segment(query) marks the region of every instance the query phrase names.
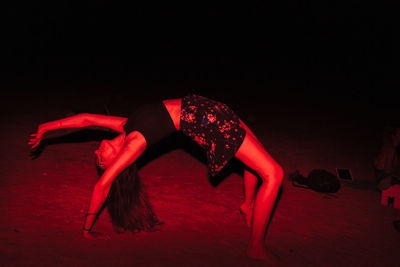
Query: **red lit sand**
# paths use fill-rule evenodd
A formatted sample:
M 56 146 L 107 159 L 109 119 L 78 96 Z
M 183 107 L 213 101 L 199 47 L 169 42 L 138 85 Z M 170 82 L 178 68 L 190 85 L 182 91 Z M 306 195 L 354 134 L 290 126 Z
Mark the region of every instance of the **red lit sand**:
M 2 116 L 0 176 L 0 265 L 5 266 L 263 266 L 262 263 L 246 258 L 245 253 L 249 232 L 238 209 L 243 199 L 242 179 L 237 172 L 233 172 L 216 187 L 209 182 L 206 167 L 202 161 L 184 149 L 171 150 L 143 166 L 141 173 L 158 218 L 165 223 L 158 232 L 114 234 L 107 212 L 102 213 L 93 230 L 112 235 L 110 241 L 92 241 L 84 239 L 81 234 L 82 223 L 92 189 L 97 180 L 93 150 L 97 149 L 98 141 L 51 144 L 45 147 L 40 157 L 34 160 L 29 157 L 28 137 L 38 124 L 64 115 L 71 105 L 83 106 L 89 96 L 62 88 L 58 92 L 37 94 L 33 91 L 10 94 Z M 289 181 L 285 180 L 283 193 L 269 228 L 266 242 L 271 251 L 279 257 L 280 266 L 397 266 L 399 262 L 400 233 L 393 228 L 392 221 L 400 217 L 399 210 L 380 205 L 380 193 L 367 186 L 357 186 L 353 183 L 343 184 L 339 193 L 327 195 L 292 187 Z M 341 120 L 346 116 L 342 114 L 325 117 L 326 113 L 307 108 L 298 110 L 270 102 L 252 104 L 231 100 L 234 108 L 241 108 L 238 112 L 264 143 L 267 149 L 282 165 L 287 173 L 297 169 L 305 175 L 313 168 L 332 170 L 336 167 L 351 168 L 356 179 L 372 181 L 372 161 L 379 142 L 378 131 L 374 132 L 366 123 Z M 97 105 L 104 96 L 104 92 L 87 105 Z M 249 113 L 245 111 L 247 105 Z

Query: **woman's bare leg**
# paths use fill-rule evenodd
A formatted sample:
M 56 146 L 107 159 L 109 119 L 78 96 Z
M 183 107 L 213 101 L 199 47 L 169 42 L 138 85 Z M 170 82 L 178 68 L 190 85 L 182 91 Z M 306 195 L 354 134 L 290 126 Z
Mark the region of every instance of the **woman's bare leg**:
M 250 229 L 251 227 L 252 217 L 253 213 L 253 209 L 256 195 L 257 185 L 258 180 L 257 176 L 250 171 L 246 168 L 244 172 L 244 203 L 240 206 L 240 210 L 243 215 L 245 216 L 246 224 L 247 224 Z
M 263 181 L 256 195 L 253 212 L 251 235 L 247 251 L 247 255 L 252 258 L 260 259 L 269 261 L 270 257 L 265 246 L 265 235 L 266 229 L 283 178 L 283 170 L 275 160 L 268 154 L 260 143 L 251 134 L 247 134 L 241 146 L 235 156 L 250 168 L 256 172 Z

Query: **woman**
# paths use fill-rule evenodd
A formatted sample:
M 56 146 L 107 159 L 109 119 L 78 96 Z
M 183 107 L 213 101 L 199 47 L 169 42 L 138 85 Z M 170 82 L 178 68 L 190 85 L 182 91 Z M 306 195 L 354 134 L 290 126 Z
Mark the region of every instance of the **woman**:
M 188 95 L 181 99 L 167 100 L 142 107 L 132 116 L 128 118 L 90 114 L 82 114 L 40 125 L 37 133 L 33 134 L 29 143 L 33 148 L 37 147 L 46 131 L 63 128 L 77 128 L 89 126 L 96 126 L 107 127 L 121 134 L 114 139 L 102 141 L 99 149 L 95 152 L 98 158 L 98 165 L 104 172 L 94 188 L 83 228 L 83 235 L 87 238 L 105 238 L 101 234 L 92 232 L 91 229 L 102 206 L 106 200 L 113 182 L 120 174 L 125 172 L 146 149 L 172 133 L 176 131 L 182 131 L 206 150 L 209 169 L 212 175 L 218 173 L 232 157 L 236 157 L 248 167 L 244 174 L 245 201 L 240 207 L 240 211 L 244 214 L 247 223 L 251 230 L 251 238 L 246 252 L 249 257 L 268 261 L 270 257 L 266 249 L 264 240 L 266 228 L 283 178 L 283 170 L 278 164 L 265 150 L 261 144 L 250 130 L 225 104 L 195 95 Z M 261 178 L 263 182 L 257 192 L 257 175 Z M 152 210 L 145 202 L 143 208 Z M 151 225 L 156 224 L 156 219 Z

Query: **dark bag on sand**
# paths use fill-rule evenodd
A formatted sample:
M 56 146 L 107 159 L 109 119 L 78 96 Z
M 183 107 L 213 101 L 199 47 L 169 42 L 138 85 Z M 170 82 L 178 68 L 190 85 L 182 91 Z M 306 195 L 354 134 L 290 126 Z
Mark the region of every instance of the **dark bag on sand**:
M 339 190 L 341 185 L 339 179 L 333 174 L 325 170 L 318 170 L 316 169 L 311 171 L 307 177 L 303 176 L 297 171 L 289 175 L 292 180 L 293 187 L 294 186 L 309 189 L 311 189 L 317 192 L 324 193 L 334 193 Z

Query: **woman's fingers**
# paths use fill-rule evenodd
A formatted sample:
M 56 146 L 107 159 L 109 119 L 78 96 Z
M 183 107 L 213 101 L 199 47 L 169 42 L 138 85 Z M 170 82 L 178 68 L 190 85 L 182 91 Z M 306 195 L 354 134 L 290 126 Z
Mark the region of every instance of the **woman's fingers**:
M 38 144 L 35 143 L 31 144 L 33 143 L 28 144 L 31 145 L 31 149 L 34 149 Z
M 40 141 L 41 143 L 41 138 L 33 138 L 29 140 L 28 145 L 32 145 L 31 149 L 32 147 L 32 149 L 39 145 Z
M 42 134 L 38 131 L 38 132 L 31 134 L 30 135 L 31 138 L 30 139 L 28 143 L 30 145 L 32 145 L 31 149 L 32 149 L 38 146 L 41 141 Z

